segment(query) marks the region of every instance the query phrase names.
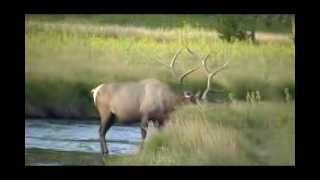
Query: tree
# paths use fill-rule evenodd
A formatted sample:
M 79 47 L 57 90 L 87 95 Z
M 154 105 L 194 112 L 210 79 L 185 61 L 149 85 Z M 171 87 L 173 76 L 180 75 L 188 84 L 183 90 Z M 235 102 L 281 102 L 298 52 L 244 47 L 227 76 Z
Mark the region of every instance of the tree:
M 219 35 L 220 38 L 230 42 L 236 39 L 240 40 L 240 41 L 249 39 L 253 42 L 255 42 L 255 34 L 256 24 L 258 16 L 254 15 L 219 15 L 217 18 L 216 30 L 218 31 Z

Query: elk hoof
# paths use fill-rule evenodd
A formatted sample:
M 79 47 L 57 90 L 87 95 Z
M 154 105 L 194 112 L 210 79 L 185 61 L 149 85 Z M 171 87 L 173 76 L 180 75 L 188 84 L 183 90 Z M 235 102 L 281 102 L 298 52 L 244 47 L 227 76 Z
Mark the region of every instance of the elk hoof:
M 103 153 L 102 151 L 102 155 L 108 155 L 109 154 L 108 151 L 104 151 Z
M 139 151 L 142 151 L 144 147 L 144 144 L 142 142 L 139 147 Z

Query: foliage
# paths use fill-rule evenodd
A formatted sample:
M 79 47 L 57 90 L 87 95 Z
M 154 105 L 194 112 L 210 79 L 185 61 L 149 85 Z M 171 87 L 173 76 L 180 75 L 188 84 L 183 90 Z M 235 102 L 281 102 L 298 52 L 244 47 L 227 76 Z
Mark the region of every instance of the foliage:
M 229 104 L 194 106 L 186 106 L 182 107 L 172 115 L 170 120 L 165 129 L 154 135 L 145 142 L 144 149 L 136 155 L 119 157 L 107 157 L 103 159 L 107 166 L 110 165 L 294 165 L 295 161 L 294 152 L 294 148 L 295 144 L 294 139 L 295 135 L 294 130 L 294 103 L 277 103 L 264 101 L 254 105 L 243 102 L 238 102 Z
M 179 73 L 199 64 L 199 58 L 209 53 L 208 65 L 209 69 L 230 59 L 230 67 L 217 75 L 212 84 L 214 90 L 207 95 L 211 103 L 195 106 L 191 105 L 178 108 L 171 118 L 167 128 L 152 137 L 145 145 L 145 149 L 137 155 L 125 157 L 109 157 L 104 159 L 106 165 L 130 164 L 135 165 L 239 165 L 294 165 L 294 129 L 295 69 L 294 48 L 288 36 L 289 28 L 279 21 L 281 16 L 274 15 L 270 27 L 264 27 L 259 20 L 256 25 L 256 40 L 260 43 L 256 45 L 244 41 L 228 43 L 219 39 L 215 30 L 219 23 L 216 15 L 211 16 L 207 15 L 192 16 L 140 15 L 125 16 L 117 15 L 59 15 L 55 16 L 43 15 L 26 16 L 25 47 L 25 72 L 26 116 L 59 117 L 70 117 L 85 118 L 96 114 L 91 100 L 88 95 L 91 89 L 101 83 L 136 80 L 147 78 L 156 78 L 168 84 L 178 93 L 183 89 L 197 90 L 205 88 L 206 80 L 203 73 L 198 72 L 185 79 L 185 86 L 181 87 L 162 63 L 169 64 L 172 57 L 180 47 L 188 46 L 200 56 L 182 53 L 177 62 L 177 69 Z M 236 25 L 236 30 L 248 29 L 247 25 Z M 288 34 L 279 34 L 260 32 L 260 31 L 285 32 Z M 240 17 L 250 25 L 251 21 Z M 267 15 L 258 17 L 268 19 Z M 52 158 L 58 157 L 53 153 Z
M 241 41 L 242 40 L 246 40 L 250 38 L 250 34 L 247 32 L 254 33 L 256 29 L 257 19 L 259 17 L 252 15 L 219 15 L 221 16 L 217 17 L 217 22 L 216 29 L 219 33 L 219 37 L 229 42 L 233 41 L 236 39 Z M 252 39 L 254 42 L 254 37 Z M 254 34 L 251 35 L 254 36 Z
M 226 43 L 218 39 L 214 32 L 205 30 L 199 27 L 194 28 L 187 23 L 181 28 L 168 30 L 140 28 L 129 26 L 79 24 L 65 20 L 50 22 L 44 22 L 29 16 L 26 21 L 25 48 L 26 65 L 25 69 L 26 77 L 25 85 L 26 93 L 26 116 L 39 116 L 43 117 L 51 115 L 58 117 L 82 117 L 95 116 L 95 111 L 88 95 L 91 89 L 101 83 L 116 81 L 138 80 L 145 78 L 157 78 L 169 84 L 178 94 L 182 89 L 172 77 L 168 69 L 158 62 L 169 64 L 172 57 L 178 49 L 186 45 L 202 57 L 208 53 L 211 55 L 208 61 L 209 70 L 226 60 L 230 60 L 230 67 L 219 74 L 213 81 L 213 89 L 223 91 L 218 93 L 209 92 L 208 97 L 210 101 L 228 101 L 228 94 L 232 92 L 232 98 L 236 100 L 246 100 L 247 91 L 259 91 L 265 100 L 284 100 L 283 90 L 287 87 L 294 100 L 294 69 L 295 65 L 293 47 L 288 37 L 284 36 L 257 34 L 257 40 L 262 42 L 258 46 L 244 42 Z M 205 88 L 206 82 L 204 74 L 198 72 L 186 78 L 184 88 L 194 91 Z M 177 72 L 182 72 L 199 63 L 198 58 L 187 53 L 182 53 L 177 62 Z

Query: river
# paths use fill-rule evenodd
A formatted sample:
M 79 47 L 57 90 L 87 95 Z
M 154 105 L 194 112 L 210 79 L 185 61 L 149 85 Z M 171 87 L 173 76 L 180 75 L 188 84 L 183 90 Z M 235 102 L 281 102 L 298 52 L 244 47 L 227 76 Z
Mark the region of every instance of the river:
M 98 121 L 87 120 L 89 121 L 46 119 L 25 119 L 25 165 L 37 166 L 66 165 L 103 165 L 102 156 L 100 153 L 100 144 L 98 138 Z M 136 126 L 124 126 L 114 125 L 109 130 L 106 136 L 110 156 L 111 155 L 135 154 L 138 151 L 141 138 L 140 128 Z

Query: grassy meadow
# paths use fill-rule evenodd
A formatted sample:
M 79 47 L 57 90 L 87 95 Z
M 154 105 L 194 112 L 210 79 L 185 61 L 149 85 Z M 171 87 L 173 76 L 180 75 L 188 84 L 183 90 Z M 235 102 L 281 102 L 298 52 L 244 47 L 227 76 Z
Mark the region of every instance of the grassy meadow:
M 106 165 L 294 165 L 295 160 L 294 151 L 295 142 L 294 123 L 294 107 L 292 103 L 263 102 L 256 104 L 250 104 L 242 102 L 216 105 L 211 104 L 198 106 L 187 106 L 178 110 L 173 116 L 167 127 L 160 132 L 152 136 L 146 143 L 142 152 L 137 155 L 124 157 L 120 156 L 108 157 L 104 159 Z
M 163 64 L 169 64 L 172 57 L 179 49 L 187 46 L 194 51 L 196 55 L 183 51 L 177 60 L 177 71 L 181 73 L 192 67 L 198 66 L 202 57 L 210 53 L 208 62 L 209 70 L 228 60 L 230 64 L 228 68 L 217 75 L 213 82 L 213 91 L 208 94 L 210 103 L 198 106 L 190 105 L 182 107 L 172 114 L 168 127 L 148 140 L 143 151 L 136 155 L 126 157 L 108 157 L 104 159 L 106 165 L 210 165 L 294 165 L 294 125 L 295 67 L 294 46 L 289 38 L 290 27 L 278 25 L 269 29 L 261 25 L 258 29 L 257 36 L 258 44 L 247 42 L 228 43 L 219 39 L 214 29 L 214 18 L 208 16 L 146 15 L 123 16 L 119 15 L 58 15 L 26 15 L 25 25 L 25 117 L 60 118 L 80 118 L 97 117 L 89 95 L 90 90 L 101 83 L 156 78 L 168 84 L 178 93 L 183 89 L 195 91 L 206 87 L 206 76 L 200 70 L 186 78 L 184 87 L 179 86 L 177 81 Z M 247 95 L 258 91 L 262 98 L 248 100 Z

